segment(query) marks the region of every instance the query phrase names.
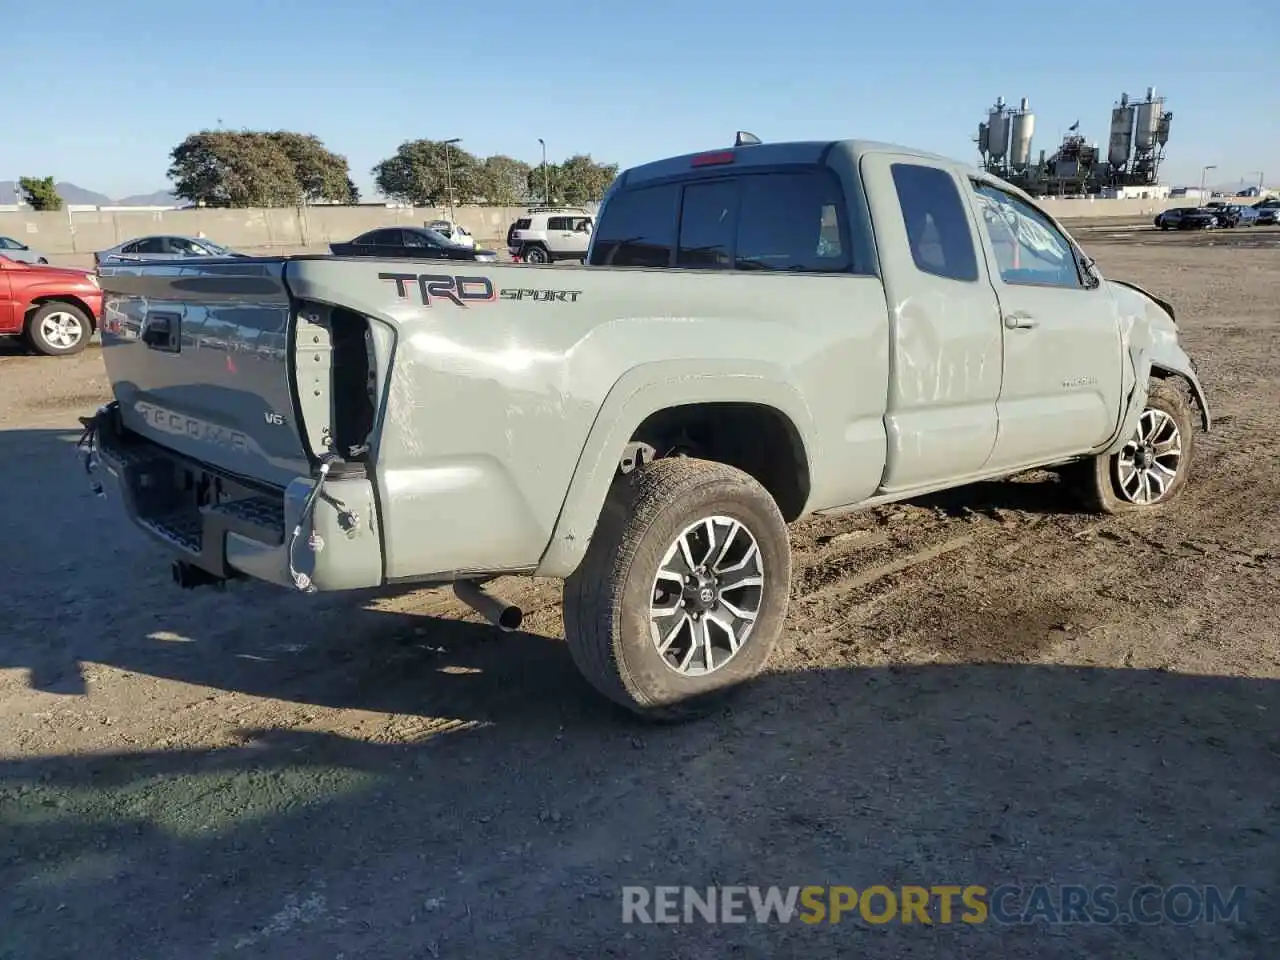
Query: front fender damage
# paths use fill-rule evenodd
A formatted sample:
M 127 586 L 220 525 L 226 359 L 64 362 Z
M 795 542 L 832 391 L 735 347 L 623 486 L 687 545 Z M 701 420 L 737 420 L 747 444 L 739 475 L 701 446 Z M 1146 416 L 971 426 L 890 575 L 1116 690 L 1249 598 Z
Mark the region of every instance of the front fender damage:
M 1194 405 L 1198 408 L 1203 429 L 1208 433 L 1212 428 L 1212 418 L 1204 387 L 1200 380 L 1195 362 L 1186 352 L 1181 343 L 1172 305 L 1139 285 L 1109 278 L 1108 283 L 1119 311 L 1127 357 L 1126 381 L 1128 392 L 1119 429 L 1104 452 L 1110 455 L 1119 451 L 1130 438 L 1145 407 L 1152 378 L 1179 380 L 1186 385 Z
M 1212 419 L 1204 390 L 1196 371 L 1194 361 L 1187 357 L 1187 364 L 1185 368 L 1173 365 L 1160 360 L 1152 360 L 1151 367 L 1153 373 L 1167 377 L 1179 377 L 1186 381 L 1192 391 L 1197 406 L 1201 414 L 1202 426 L 1205 432 L 1210 432 L 1212 428 Z
M 1198 376 L 1194 362 L 1179 346 L 1169 346 L 1167 342 L 1154 344 L 1135 356 L 1134 368 L 1137 374 L 1121 427 L 1113 441 L 1104 452 L 1110 454 L 1118 453 L 1134 432 L 1146 403 L 1151 378 L 1180 379 L 1189 387 L 1195 404 L 1200 413 L 1201 423 L 1205 432 L 1212 431 L 1212 419 L 1204 388 Z

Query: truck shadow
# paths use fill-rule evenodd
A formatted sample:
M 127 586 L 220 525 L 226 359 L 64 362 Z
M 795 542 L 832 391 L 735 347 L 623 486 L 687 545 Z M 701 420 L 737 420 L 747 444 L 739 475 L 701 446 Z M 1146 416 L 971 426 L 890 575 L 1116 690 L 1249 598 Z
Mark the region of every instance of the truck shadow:
M 8 628 L 0 639 L 0 668 L 24 669 L 28 686 L 46 693 L 79 696 L 87 694 L 86 663 L 213 688 L 330 707 L 353 707 L 425 716 L 447 714 L 453 701 L 490 703 L 498 714 L 484 719 L 510 721 L 516 704 L 525 712 L 518 718 L 540 729 L 558 723 L 561 711 L 593 710 L 594 701 L 562 646 L 529 634 L 502 634 L 466 611 L 445 592 L 422 592 L 403 605 L 393 601 L 411 589 L 366 594 L 305 596 L 254 583 L 235 583 L 226 590 L 181 591 L 172 584 L 167 556 L 124 519 L 108 482 L 106 500 L 93 497 L 81 462 L 73 454 L 78 431 L 0 431 L 0 462 L 8 464 L 0 484 L 6 502 L 33 506 L 10 514 L 12 542 L 24 547 L 0 556 Z M 1055 482 L 983 483 L 921 499 L 953 516 L 1002 510 L 1066 512 L 1076 508 Z M 553 592 L 516 586 L 528 592 L 535 620 L 539 603 L 549 611 L 541 620 L 547 630 L 558 631 Z M 493 666 L 509 657 L 525 665 L 519 675 L 494 674 Z M 521 696 L 488 698 L 496 682 Z
M 999 519 L 1001 511 L 1064 516 L 1083 514 L 1087 512 L 1078 496 L 1055 474 L 1045 471 L 1034 471 L 1002 480 L 979 482 L 904 501 L 917 506 L 939 510 L 951 517 L 963 518 L 976 513 Z
M 396 745 L 320 730 L 246 730 L 238 746 L 0 760 L 0 888 L 5 906 L 0 955 L 24 957 L 517 956 L 809 957 L 1010 955 L 1064 957 L 1263 956 L 1280 925 L 1267 903 L 1280 864 L 1278 682 L 1075 667 L 979 665 L 829 669 L 767 676 L 718 715 L 689 726 L 653 728 L 607 722 L 595 708 L 556 709 L 565 696 L 561 658 L 530 639 L 520 658 L 495 658 L 490 678 L 456 701 L 455 718 L 491 723 Z M 622 926 L 622 884 L 887 884 L 1023 884 L 1004 912 L 1023 909 L 1030 884 L 1116 884 L 1122 892 L 1137 884 L 1245 887 L 1239 919 L 1213 924 L 937 924 L 924 939 L 910 925 L 870 923 L 855 913 L 838 926 L 709 924 Z M 557 713 L 556 726 L 527 720 Z

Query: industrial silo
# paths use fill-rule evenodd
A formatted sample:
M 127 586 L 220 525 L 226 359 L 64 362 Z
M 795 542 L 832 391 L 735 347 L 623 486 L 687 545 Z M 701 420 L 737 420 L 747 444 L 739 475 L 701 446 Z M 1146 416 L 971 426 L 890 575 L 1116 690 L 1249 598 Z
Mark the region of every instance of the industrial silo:
M 1113 169 L 1122 170 L 1128 163 L 1132 150 L 1135 109 L 1129 103 L 1127 94 L 1122 94 L 1118 105 L 1112 111 L 1109 140 L 1108 161 Z
M 1012 116 L 1010 154 L 1010 165 L 1015 171 L 1022 172 L 1029 166 L 1031 154 L 1031 143 L 1034 132 L 1035 116 L 1029 109 L 1028 100 L 1024 97 L 1021 101 L 1019 110 Z
M 1154 87 L 1148 87 L 1146 100 L 1137 105 L 1134 144 L 1138 151 L 1147 152 L 1153 149 L 1156 144 L 1163 110 L 1163 98 L 1156 98 Z
M 1011 129 L 1007 108 L 1002 97 L 998 97 L 995 105 L 989 112 L 987 124 L 988 130 L 988 152 L 992 161 L 999 162 L 1005 157 L 1008 151 Z

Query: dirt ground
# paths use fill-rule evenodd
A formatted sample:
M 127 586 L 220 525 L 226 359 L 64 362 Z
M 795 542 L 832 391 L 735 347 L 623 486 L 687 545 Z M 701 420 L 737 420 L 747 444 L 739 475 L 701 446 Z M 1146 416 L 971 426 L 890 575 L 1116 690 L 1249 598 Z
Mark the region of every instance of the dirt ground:
M 1280 231 L 1165 236 L 1149 229 L 1086 227 L 1081 236 L 1107 274 L 1133 279 L 1172 299 L 1217 421 L 1200 445 L 1185 498 L 1157 517 L 1103 520 L 1079 513 L 1051 479 L 1036 474 L 837 520 L 801 522 L 794 531 L 796 593 L 786 637 L 767 677 L 714 717 L 693 726 L 646 728 L 603 704 L 577 676 L 562 643 L 557 584 L 513 580 L 494 587 L 526 608 L 526 631 L 499 635 L 441 591 L 380 598 L 303 597 L 246 584 L 220 592 L 177 590 L 161 552 L 126 524 L 115 501 L 94 499 L 73 450 L 78 424 L 109 392 L 97 347 L 66 362 L 0 354 L 0 506 L 4 509 L 0 615 L 0 958 L 495 958 L 1036 957 L 1273 957 L 1280 867 L 1280 512 Z M 1085 885 L 1246 888 L 1239 920 L 1212 924 L 874 924 L 853 913 L 840 924 L 622 924 L 622 885 L 646 885 Z

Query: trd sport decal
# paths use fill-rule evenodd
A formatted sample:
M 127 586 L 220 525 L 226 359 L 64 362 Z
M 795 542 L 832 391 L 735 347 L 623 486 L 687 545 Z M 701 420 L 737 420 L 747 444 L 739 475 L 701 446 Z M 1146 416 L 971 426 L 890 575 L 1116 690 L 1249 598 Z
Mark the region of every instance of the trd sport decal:
M 528 300 L 544 302 L 565 302 L 576 303 L 582 291 L 575 290 L 529 289 L 502 289 L 499 294 L 501 299 L 507 301 L 517 301 Z
M 497 294 L 490 279 L 482 276 L 438 275 L 381 272 L 377 275 L 380 280 L 394 282 L 397 299 L 420 298 L 422 305 L 430 307 L 438 300 L 446 300 L 460 307 L 466 307 L 472 304 L 493 302 L 499 298 L 505 301 L 515 301 L 576 303 L 583 291 L 569 290 L 518 288 L 503 289 Z
M 448 300 L 460 307 L 479 302 L 493 302 L 496 298 L 492 282 L 486 277 L 454 275 L 435 275 L 379 272 L 379 280 L 394 281 L 398 299 L 408 299 L 410 295 L 408 285 L 415 284 L 423 306 L 431 306 L 434 300 Z

